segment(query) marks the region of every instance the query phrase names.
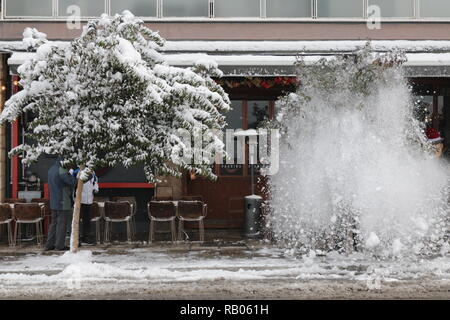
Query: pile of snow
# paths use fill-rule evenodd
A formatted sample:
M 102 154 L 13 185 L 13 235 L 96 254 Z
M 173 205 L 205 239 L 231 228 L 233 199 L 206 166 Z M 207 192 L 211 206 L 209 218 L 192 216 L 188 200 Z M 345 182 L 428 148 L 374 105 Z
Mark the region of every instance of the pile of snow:
M 107 289 L 109 285 L 131 286 L 136 282 L 154 284 L 172 282 L 185 282 L 225 280 L 236 281 L 251 280 L 290 279 L 293 283 L 307 279 L 334 279 L 366 281 L 375 275 L 381 277 L 383 281 L 398 281 L 423 278 L 430 279 L 450 279 L 449 258 L 444 256 L 433 259 L 379 261 L 369 256 L 357 253 L 344 256 L 333 251 L 324 256 L 319 256 L 312 250 L 301 259 L 278 248 L 270 247 L 255 251 L 247 250 L 241 255 L 227 255 L 220 251 L 207 253 L 205 251 L 169 253 L 155 252 L 148 249 L 128 250 L 119 254 L 111 254 L 111 252 L 97 252 L 96 256 L 89 251 L 83 250 L 76 254 L 66 253 L 62 256 L 32 255 L 4 262 L 0 266 L 0 291 L 7 293 L 17 290 L 32 290 L 41 285 L 60 290 L 69 287 L 81 289 L 100 285 Z

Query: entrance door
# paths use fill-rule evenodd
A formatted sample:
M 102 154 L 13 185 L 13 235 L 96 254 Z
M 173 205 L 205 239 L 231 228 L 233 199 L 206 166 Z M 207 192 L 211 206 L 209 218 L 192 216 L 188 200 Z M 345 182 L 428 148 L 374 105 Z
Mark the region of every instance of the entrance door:
M 245 161 L 242 165 L 238 163 L 238 155 L 237 144 L 235 144 L 234 160 L 233 163 L 227 163 L 218 165 L 214 165 L 215 172 L 218 177 L 217 181 L 209 181 L 205 179 L 197 178 L 193 180 L 188 177 L 187 186 L 187 192 L 191 195 L 201 195 L 208 206 L 208 215 L 205 221 L 205 226 L 211 228 L 244 228 L 244 197 L 251 194 L 251 173 L 248 161 L 248 146 L 243 151 Z M 228 125 L 226 129 L 257 129 L 266 121 L 273 117 L 274 109 L 274 102 L 267 100 L 232 100 L 232 111 L 228 112 L 226 116 Z M 260 194 L 264 184 L 255 170 L 255 193 Z

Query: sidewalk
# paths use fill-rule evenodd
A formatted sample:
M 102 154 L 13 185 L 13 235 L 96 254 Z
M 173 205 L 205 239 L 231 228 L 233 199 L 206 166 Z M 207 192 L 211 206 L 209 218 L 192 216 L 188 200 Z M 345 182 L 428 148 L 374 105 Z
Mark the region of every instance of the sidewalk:
M 211 231 L 205 230 L 205 243 L 197 242 L 198 234 L 194 232 L 190 234 L 190 240 L 178 241 L 174 243 L 165 240 L 149 243 L 146 241 L 134 241 L 130 244 L 125 241 L 114 241 L 108 244 L 103 243 L 94 245 L 85 245 L 80 248 L 82 250 L 109 252 L 121 251 L 133 249 L 147 248 L 151 251 L 163 250 L 169 252 L 197 251 L 204 250 L 224 250 L 228 251 L 251 250 L 257 250 L 270 245 L 270 241 L 262 239 L 248 239 L 243 235 L 243 231 L 239 230 L 215 230 Z M 43 252 L 43 246 L 36 245 L 35 241 L 31 242 L 22 242 L 22 245 L 18 245 L 14 247 L 9 246 L 5 243 L 0 243 L 0 256 L 11 255 L 22 255 L 40 253 L 44 255 L 50 255 L 60 253 L 65 253 L 61 251 L 55 251 Z M 161 235 L 159 238 L 164 239 Z

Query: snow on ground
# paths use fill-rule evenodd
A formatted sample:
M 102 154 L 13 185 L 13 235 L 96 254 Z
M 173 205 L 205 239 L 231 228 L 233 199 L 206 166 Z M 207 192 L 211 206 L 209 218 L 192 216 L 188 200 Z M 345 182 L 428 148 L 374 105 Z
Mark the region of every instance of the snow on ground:
M 147 298 L 175 298 L 196 296 L 206 288 L 214 287 L 213 292 L 225 291 L 220 298 L 234 297 L 236 290 L 248 290 L 252 288 L 252 293 L 246 292 L 245 297 L 256 298 L 271 297 L 270 288 L 276 283 L 278 290 L 291 288 L 296 285 L 316 284 L 316 293 L 319 297 L 332 284 L 335 288 L 338 283 L 347 283 L 358 286 L 362 291 L 382 289 L 383 285 L 398 284 L 418 285 L 431 284 L 439 288 L 437 296 L 450 298 L 450 255 L 427 259 L 380 261 L 357 253 L 347 257 L 336 253 L 331 253 L 326 256 L 318 256 L 314 254 L 304 257 L 298 257 L 288 250 L 267 246 L 257 249 L 226 250 L 220 249 L 190 250 L 167 250 L 163 248 L 113 249 L 96 249 L 92 251 L 84 249 L 78 254 L 46 254 L 36 253 L 20 256 L 7 254 L 0 257 L 0 298 L 28 297 L 32 298 L 81 297 L 94 295 L 99 298 L 109 295 L 122 298 L 135 297 L 147 292 Z M 212 293 L 208 298 L 219 298 Z M 343 284 L 341 289 L 346 290 L 347 285 Z M 301 294 L 291 298 L 302 298 Z M 267 295 L 260 296 L 260 290 Z

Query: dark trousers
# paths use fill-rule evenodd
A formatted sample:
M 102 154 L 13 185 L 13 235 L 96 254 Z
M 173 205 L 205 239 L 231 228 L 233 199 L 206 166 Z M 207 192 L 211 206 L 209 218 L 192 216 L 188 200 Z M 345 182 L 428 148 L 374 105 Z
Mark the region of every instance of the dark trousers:
M 91 209 L 91 205 L 89 204 L 81 204 L 80 212 L 80 216 L 82 220 L 82 233 L 81 238 L 83 242 L 87 242 L 89 239 L 91 224 L 91 215 L 90 213 Z
M 65 247 L 66 230 L 67 222 L 68 218 L 70 217 L 71 211 L 59 210 L 52 210 L 51 224 L 49 229 L 47 242 L 46 244 L 46 248 L 55 248 L 58 250 L 63 250 Z

